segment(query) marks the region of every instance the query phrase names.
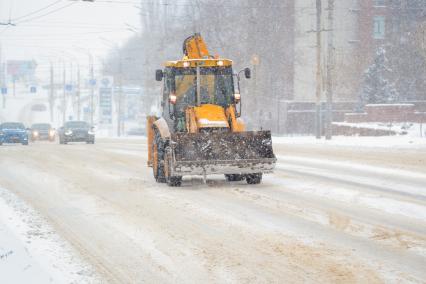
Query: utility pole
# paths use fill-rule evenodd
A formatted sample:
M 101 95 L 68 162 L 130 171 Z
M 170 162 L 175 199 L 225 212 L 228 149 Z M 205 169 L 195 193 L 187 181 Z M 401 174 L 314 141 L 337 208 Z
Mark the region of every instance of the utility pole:
M 50 82 L 49 101 L 50 117 L 50 121 L 53 122 L 53 118 L 54 114 L 53 115 L 54 107 L 54 87 L 55 89 L 54 82 L 54 71 L 52 62 L 50 62 Z
M 326 94 L 327 107 L 326 120 L 326 131 L 325 135 L 327 141 L 332 139 L 332 123 L 333 117 L 332 119 L 333 111 L 332 113 L 333 85 L 334 59 L 334 41 L 333 43 L 334 37 L 334 0 L 328 0 L 328 20 L 329 28 L 327 36 L 328 43 L 327 52 L 328 50 L 327 59 L 327 71 Z
M 0 43 L 0 87 L 2 90 L 5 86 L 4 73 L 5 71 L 3 63 L 2 51 L 2 47 Z M 6 95 L 2 93 L 2 105 L 3 109 L 6 108 Z
M 317 139 L 321 139 L 321 103 L 322 81 L 322 75 L 321 56 L 322 52 L 321 39 L 321 32 L 322 27 L 321 25 L 322 9 L 321 0 L 316 0 L 316 44 L 317 42 L 316 49 L 316 58 L 317 62 L 316 79 L 316 94 L 315 117 L 315 134 Z
M 16 97 L 16 75 L 12 75 L 13 79 L 13 96 Z
M 122 56 L 121 51 L 118 47 L 119 65 L 119 89 L 118 104 L 118 108 L 117 113 L 118 111 L 117 118 L 117 136 L 119 137 L 121 136 L 122 120 L 122 98 L 123 94 L 122 85 L 122 79 L 123 75 L 122 70 Z
M 76 88 L 77 104 L 77 120 L 81 120 L 80 116 L 81 112 L 81 101 L 80 84 L 80 79 L 81 81 L 80 72 L 80 65 L 78 65 L 77 68 L 77 84 Z
M 90 123 L 92 127 L 94 123 L 94 70 L 93 61 L 93 57 L 89 52 L 90 68 L 90 87 L 91 85 L 90 94 Z
M 64 125 L 66 121 L 66 65 L 64 61 L 63 64 L 63 88 L 62 105 L 62 114 L 63 116 L 62 119 Z
M 74 116 L 75 112 L 75 99 L 74 95 L 75 93 L 75 89 L 73 69 L 73 60 L 72 57 L 69 66 L 69 84 L 70 88 L 68 96 L 71 100 L 71 104 L 72 110 L 71 114 Z

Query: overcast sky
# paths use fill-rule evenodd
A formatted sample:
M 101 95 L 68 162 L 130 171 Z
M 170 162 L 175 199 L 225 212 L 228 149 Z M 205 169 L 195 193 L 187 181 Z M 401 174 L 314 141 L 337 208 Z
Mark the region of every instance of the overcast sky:
M 73 58 L 77 59 L 84 70 L 88 64 L 87 49 L 94 55 L 96 65 L 100 67 L 100 59 L 115 45 L 121 45 L 140 28 L 139 15 L 140 11 L 136 6 L 141 2 L 136 0 L 97 0 L 93 3 L 67 0 L 0 0 L 0 23 L 8 23 L 11 18 L 11 23 L 17 26 L 0 26 L 0 44 L 3 49 L 3 55 L 6 59 L 35 60 L 39 63 L 39 71 L 48 70 L 48 64 L 49 60 L 57 61 L 61 58 L 69 61 Z

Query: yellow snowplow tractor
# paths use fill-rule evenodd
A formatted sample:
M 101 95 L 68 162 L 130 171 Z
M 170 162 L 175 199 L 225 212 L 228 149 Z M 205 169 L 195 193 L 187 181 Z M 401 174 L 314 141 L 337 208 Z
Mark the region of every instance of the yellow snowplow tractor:
M 202 175 L 205 181 L 207 175 L 214 174 L 224 174 L 228 181 L 235 181 L 246 180 L 248 184 L 257 184 L 261 182 L 263 173 L 272 172 L 275 166 L 276 160 L 272 147 L 271 131 L 245 131 L 244 122 L 240 119 L 241 113 L 241 98 L 239 88 L 240 74 L 243 73 L 247 79 L 251 76 L 249 68 L 233 74 L 232 60 L 210 56 L 205 43 L 199 33 L 185 39 L 183 48 L 184 56 L 181 60 L 165 62 L 165 70 L 156 70 L 156 81 L 164 81 L 162 99 L 162 117 L 149 116 L 147 121 L 148 147 L 148 165 L 153 168 L 153 174 L 157 182 L 164 182 L 172 186 L 181 186 L 182 176 L 189 175 Z

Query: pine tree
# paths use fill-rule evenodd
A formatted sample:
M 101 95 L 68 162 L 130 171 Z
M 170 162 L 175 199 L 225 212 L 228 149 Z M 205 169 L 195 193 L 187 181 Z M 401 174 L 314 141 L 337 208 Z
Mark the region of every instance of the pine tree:
M 376 54 L 373 62 L 367 69 L 364 73 L 363 85 L 360 97 L 360 101 L 361 105 L 369 104 L 373 104 L 394 103 L 398 100 L 398 93 L 393 82 L 392 77 L 393 71 L 389 65 L 389 61 L 386 55 L 386 49 L 383 47 L 379 47 L 376 52 Z

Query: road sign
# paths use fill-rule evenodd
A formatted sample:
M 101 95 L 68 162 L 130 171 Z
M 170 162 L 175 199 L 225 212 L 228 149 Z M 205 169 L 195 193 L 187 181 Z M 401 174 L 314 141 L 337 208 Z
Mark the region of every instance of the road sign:
M 101 79 L 100 80 L 101 87 L 112 87 L 113 85 L 114 80 L 112 76 L 106 76 Z
M 96 86 L 97 81 L 95 80 L 97 79 L 90 79 L 89 81 L 89 85 L 92 86 Z
M 65 84 L 65 91 L 70 92 L 73 90 L 73 86 L 71 84 L 67 84 L 66 86 Z
M 36 93 L 37 92 L 37 88 L 35 86 L 31 86 L 30 89 L 30 93 Z
M 6 87 L 2 87 L 1 89 L 1 93 L 2 95 L 6 95 L 8 91 Z
M 111 124 L 112 122 L 112 88 L 106 87 L 103 87 L 99 88 L 99 120 L 100 124 Z

